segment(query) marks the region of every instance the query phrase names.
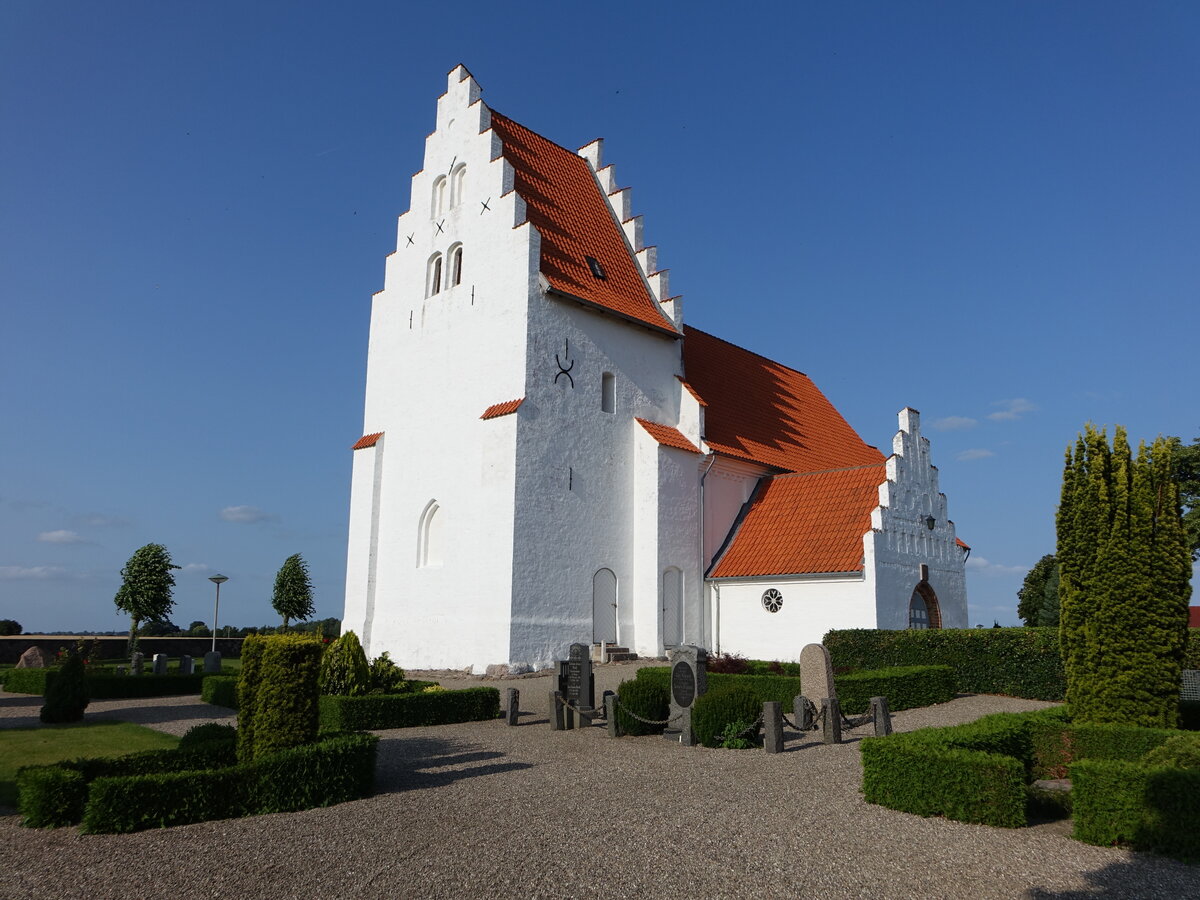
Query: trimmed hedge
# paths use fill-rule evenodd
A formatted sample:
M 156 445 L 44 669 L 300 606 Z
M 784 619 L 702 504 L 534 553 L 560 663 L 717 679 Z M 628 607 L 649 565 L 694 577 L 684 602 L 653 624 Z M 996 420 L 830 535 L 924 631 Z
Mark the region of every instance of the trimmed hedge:
M 499 715 L 500 697 L 498 688 L 479 687 L 461 690 L 391 695 L 320 696 L 320 723 L 322 730 L 368 730 L 426 726 L 495 719 Z
M 1200 861 L 1200 770 L 1152 767 L 1122 760 L 1083 759 L 1071 766 L 1074 837 L 1083 842 L 1104 846 L 1119 844 L 1142 850 L 1152 850 L 1191 862 Z
M 640 721 L 628 713 L 632 711 L 643 718 L 660 721 L 668 718 L 670 702 L 669 687 L 666 681 L 636 678 L 621 682 L 617 691 L 619 703 L 617 710 L 617 719 L 620 732 L 627 735 L 638 735 L 659 734 L 664 731 L 666 725 L 654 725 Z
M 146 698 L 164 696 L 179 696 L 201 693 L 203 680 L 207 677 L 204 673 L 130 676 L 126 675 L 88 673 L 85 679 L 89 696 L 93 700 Z M 5 675 L 4 688 L 6 692 L 45 695 L 49 685 L 58 677 L 59 668 L 25 668 L 9 670 Z
M 202 680 L 201 701 L 235 710 L 238 710 L 238 676 L 211 675 Z
M 119 833 L 225 818 L 304 809 L 335 804 L 369 795 L 373 784 L 377 736 L 366 734 L 331 735 L 319 742 L 266 755 L 246 764 L 233 764 L 235 750 L 230 742 L 209 742 L 191 751 L 154 751 L 139 755 L 136 764 L 126 764 L 132 757 L 72 761 L 51 766 L 25 768 L 18 775 L 22 824 L 33 827 L 51 827 L 81 823 L 84 833 Z
M 752 688 L 738 682 L 722 684 L 718 687 L 710 689 L 696 699 L 692 712 L 691 725 L 697 741 L 706 747 L 715 748 L 721 746 L 728 726 L 740 724 L 748 727 L 757 721 L 762 712 L 763 702 Z M 754 733 L 746 738 L 753 744 L 758 742 L 757 728 Z M 744 681 L 746 676 L 730 676 Z
M 849 629 L 829 631 L 823 639 L 835 668 L 870 669 L 884 667 L 934 664 L 951 666 L 957 677 L 958 690 L 971 693 L 990 693 L 1045 700 L 1062 700 L 1065 695 L 1065 676 L 1059 652 L 1058 628 L 1021 628 L 898 630 Z
M 318 676 L 324 645 L 315 635 L 286 634 L 266 636 L 258 671 L 259 682 L 255 691 L 255 705 L 253 713 L 253 758 L 279 751 L 312 743 L 316 739 L 319 728 L 318 695 Z M 247 711 L 244 707 L 239 709 L 239 725 Z
M 890 710 L 895 711 L 926 706 L 955 699 L 956 686 L 952 670 L 945 666 L 909 666 L 835 676 L 834 682 L 842 710 L 848 714 L 859 714 L 868 710 L 871 696 L 887 696 Z M 799 677 L 776 675 L 742 675 L 707 673 L 708 691 L 735 684 L 753 691 L 761 703 L 771 701 L 780 702 L 786 710 L 790 710 L 795 696 L 802 691 Z M 637 679 L 661 684 L 669 688 L 671 667 L 649 667 L 638 670 Z

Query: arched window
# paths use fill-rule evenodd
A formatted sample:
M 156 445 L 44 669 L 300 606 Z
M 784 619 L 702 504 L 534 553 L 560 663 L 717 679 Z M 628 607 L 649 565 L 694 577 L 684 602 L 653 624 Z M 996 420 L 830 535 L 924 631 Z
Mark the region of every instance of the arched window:
M 442 214 L 446 208 L 447 180 L 445 176 L 440 176 L 434 181 L 432 194 L 431 209 L 431 217 L 436 217 Z
M 450 263 L 449 286 L 458 286 L 462 281 L 463 248 L 461 244 L 452 248 L 449 254 Z
M 430 297 L 440 292 L 442 285 L 442 274 L 443 260 L 441 254 L 434 254 L 430 259 L 428 264 L 427 279 L 426 297 Z
M 435 500 L 431 500 L 422 513 L 419 521 L 418 530 L 417 567 L 433 567 L 442 565 L 443 554 L 445 514 Z
M 457 206 L 462 202 L 466 168 L 465 164 L 459 164 L 452 172 L 450 180 L 450 207 L 452 208 Z
M 613 373 L 607 372 L 602 373 L 601 394 L 601 408 L 603 412 L 612 413 L 615 411 L 615 379 Z
M 916 587 L 910 599 L 908 610 L 908 627 L 913 630 L 940 629 L 941 625 L 940 610 L 935 592 L 926 581 L 922 581 Z

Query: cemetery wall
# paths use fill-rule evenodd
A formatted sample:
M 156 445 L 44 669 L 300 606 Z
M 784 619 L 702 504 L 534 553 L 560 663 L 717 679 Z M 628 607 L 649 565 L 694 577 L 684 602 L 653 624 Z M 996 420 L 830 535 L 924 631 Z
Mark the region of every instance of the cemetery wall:
M 24 634 L 13 636 L 0 636 L 0 663 L 15 664 L 25 650 L 33 646 L 39 647 L 52 656 L 61 648 L 74 646 L 78 640 L 97 641 L 101 660 L 126 659 L 125 652 L 128 640 L 127 635 L 113 636 L 101 636 L 66 634 L 43 635 L 39 634 Z M 201 664 L 205 653 L 212 649 L 212 637 L 139 637 L 139 646 L 148 664 L 154 653 L 165 653 L 174 658 L 183 655 L 190 655 Z M 243 638 L 218 638 L 216 642 L 217 650 L 226 658 L 239 658 Z

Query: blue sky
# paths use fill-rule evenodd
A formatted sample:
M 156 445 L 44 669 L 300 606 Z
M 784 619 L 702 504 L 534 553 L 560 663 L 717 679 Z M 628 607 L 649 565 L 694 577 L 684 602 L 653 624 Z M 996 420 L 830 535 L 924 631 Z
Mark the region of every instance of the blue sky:
M 960 535 L 974 547 L 968 584 L 972 624 L 1015 624 L 1015 592 L 1027 567 L 1051 550 L 1063 450 L 1086 421 L 1126 425 L 1133 439 L 1200 434 L 1193 356 L 1200 280 L 1200 7 L 1193 3 L 969 3 L 605 4 L 199 3 L 7 1 L 0 6 L 0 611 L 32 630 L 125 628 L 112 603 L 123 561 L 145 542 L 165 543 L 179 565 L 174 622 L 211 619 L 213 572 L 226 573 L 221 621 L 241 625 L 275 622 L 269 603 L 274 573 L 290 553 L 303 553 L 315 577 L 318 616 L 341 616 L 351 444 L 361 433 L 369 304 L 382 273 L 448 70 L 461 61 L 480 81 L 488 104 L 569 148 L 601 136 L 693 324 L 808 373 L 867 440 L 887 450 L 902 406 L 919 408 Z

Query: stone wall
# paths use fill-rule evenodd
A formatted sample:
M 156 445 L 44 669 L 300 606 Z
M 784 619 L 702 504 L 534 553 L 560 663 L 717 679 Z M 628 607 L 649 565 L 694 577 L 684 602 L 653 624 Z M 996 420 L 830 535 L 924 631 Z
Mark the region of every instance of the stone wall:
M 128 635 L 112 636 L 23 634 L 14 636 L 0 636 L 0 663 L 15 664 L 25 650 L 32 646 L 38 646 L 53 656 L 60 648 L 74 645 L 77 640 L 98 641 L 100 659 L 109 660 L 124 659 Z M 139 646 L 148 661 L 154 653 L 165 653 L 172 657 L 189 655 L 200 661 L 212 647 L 212 639 L 203 637 L 139 637 Z M 239 658 L 243 638 L 217 638 L 216 646 L 224 658 Z

